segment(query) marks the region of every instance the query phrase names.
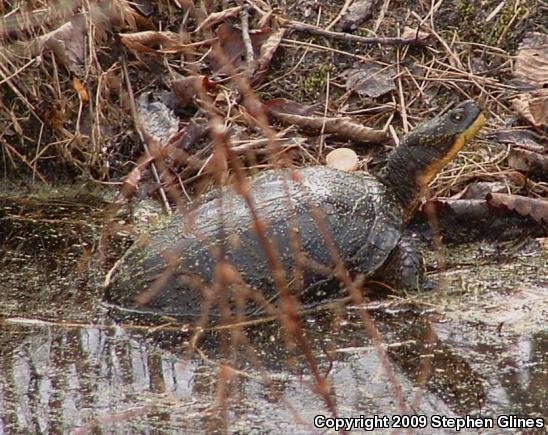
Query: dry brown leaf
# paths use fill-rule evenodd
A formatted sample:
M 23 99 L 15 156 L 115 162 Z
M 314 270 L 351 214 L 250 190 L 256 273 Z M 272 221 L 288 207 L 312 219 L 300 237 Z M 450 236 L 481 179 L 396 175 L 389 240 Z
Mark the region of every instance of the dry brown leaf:
M 357 29 L 364 22 L 372 16 L 373 9 L 377 7 L 379 0 L 356 0 L 347 10 L 345 14 L 342 16 L 338 26 L 343 31 L 349 31 Z
M 73 77 L 73 87 L 76 91 L 82 103 L 86 104 L 89 100 L 89 95 L 87 91 L 78 77 Z
M 128 48 L 137 52 L 152 53 L 178 53 L 184 51 L 187 47 L 188 38 L 186 35 L 167 31 L 145 31 L 140 32 L 120 34 L 121 42 Z
M 84 15 L 77 15 L 72 17 L 69 21 L 58 28 L 40 37 L 39 42 L 40 46 L 45 50 L 52 51 L 55 55 L 56 59 L 66 66 L 69 70 L 78 75 L 82 75 L 85 60 L 86 40 L 86 25 Z
M 521 148 L 538 153 L 545 153 L 548 149 L 546 146 L 539 143 L 540 137 L 528 129 L 509 128 L 496 131 L 496 138 L 499 142 L 511 144 L 512 146 Z
M 533 33 L 529 33 L 525 39 L 523 40 L 515 57 L 514 70 L 514 75 L 519 83 L 529 88 L 541 88 L 548 83 L 548 35 L 538 32 Z
M 215 13 L 211 13 L 193 32 L 199 32 L 203 30 L 211 27 L 218 23 L 226 20 L 227 19 L 238 15 L 242 9 L 242 6 L 237 6 L 230 8 L 228 8 L 220 12 Z
M 342 147 L 334 150 L 329 153 L 326 157 L 326 163 L 328 167 L 344 171 L 350 172 L 355 171 L 358 167 L 358 156 L 353 150 L 349 148 Z
M 487 200 L 490 206 L 501 208 L 505 208 L 514 211 L 523 216 L 528 216 L 540 223 L 543 221 L 548 224 L 548 200 L 544 199 L 535 199 L 517 195 L 504 194 L 498 193 L 489 193 L 487 196 Z
M 507 192 L 507 187 L 505 183 L 501 182 L 480 182 L 482 181 L 470 184 L 462 191 L 458 194 L 451 197 L 451 199 L 480 199 L 484 200 L 488 193 L 502 193 Z
M 197 145 L 200 141 L 203 138 L 209 133 L 209 123 L 205 117 L 199 118 L 194 117 L 188 122 L 183 124 L 178 133 L 170 138 L 168 146 L 184 150 L 190 152 L 195 152 Z
M 520 171 L 529 172 L 537 172 L 540 174 L 548 174 L 548 156 L 532 151 L 516 148 L 512 148 L 508 160 L 509 166 Z
M 416 39 L 424 41 L 428 39 L 431 35 L 431 33 L 406 26 L 405 26 L 401 35 L 402 40 L 403 39 Z
M 514 76 L 517 83 L 523 89 L 530 90 L 530 92 L 518 95 L 512 102 L 514 109 L 525 119 L 536 127 L 544 127 L 548 126 L 548 77 L 548 35 L 536 32 L 534 33 L 529 33 L 522 42 L 515 58 Z
M 264 43 L 260 48 L 260 56 L 258 60 L 256 73 L 252 76 L 252 84 L 256 85 L 262 83 L 262 82 L 268 71 L 273 57 L 278 48 L 281 41 L 285 33 L 285 29 L 282 28 L 269 35 L 267 39 Z
M 490 217 L 490 212 L 486 199 L 434 199 L 429 201 L 420 208 L 424 211 L 427 206 L 432 206 L 439 211 L 445 211 L 459 217 L 464 217 L 476 220 L 480 220 Z
M 357 92 L 358 94 L 376 98 L 396 89 L 394 79 L 396 72 L 392 67 L 384 67 L 378 64 L 372 62 L 363 64 L 358 68 L 349 70 L 346 83 L 347 90 Z
M 52 51 L 60 62 L 77 75 L 82 76 L 84 72 L 84 64 L 87 54 L 89 33 L 88 25 L 93 25 L 93 33 L 94 42 L 99 43 L 106 40 L 108 33 L 114 28 L 121 26 L 135 28 L 140 24 L 145 24 L 142 17 L 124 1 L 117 1 L 90 3 L 88 13 L 77 14 L 71 17 L 69 21 L 58 28 L 38 38 L 38 46 L 43 49 Z
M 245 53 L 245 47 L 240 30 L 230 24 L 224 23 L 217 28 L 218 43 L 214 45 L 213 52 L 207 57 L 211 64 L 212 70 L 219 74 L 228 75 L 248 69 Z M 262 46 L 268 39 L 272 33 L 271 28 L 264 28 L 250 32 L 250 37 L 252 44 L 255 58 L 259 58 Z
M 49 126 L 56 130 L 60 130 L 64 128 L 65 121 L 65 117 L 61 105 L 57 102 L 48 105 L 43 115 L 43 118 Z
M 279 99 L 268 102 L 265 106 L 271 115 L 283 122 L 290 124 L 296 125 L 304 129 L 308 129 L 319 132 L 320 131 L 359 143 L 367 142 L 382 143 L 388 143 L 391 139 L 389 134 L 381 130 L 376 130 L 354 122 L 349 118 L 327 118 L 322 116 L 304 115 L 293 113 L 289 113 L 284 110 L 288 104 L 287 100 Z
M 172 95 L 172 101 L 170 105 L 173 109 L 182 110 L 194 102 L 194 98 L 198 95 L 205 93 L 214 87 L 214 84 L 205 76 L 188 76 L 181 79 L 171 81 Z
M 141 162 L 127 175 L 122 184 L 121 191 L 121 195 L 128 200 L 132 198 L 136 191 L 139 183 L 142 177 L 142 175 L 148 166 L 154 159 L 154 157 L 150 156 Z
M 520 115 L 534 126 L 542 128 L 548 126 L 548 89 L 540 89 L 527 94 L 519 94 L 517 98 L 512 101 L 512 106 Z
M 308 106 L 298 102 L 281 98 L 276 98 L 269 101 L 265 103 L 269 111 L 273 112 L 290 114 L 294 114 L 306 116 L 311 115 L 315 112 L 316 108 L 312 106 Z
M 123 18 L 129 29 L 125 30 L 136 30 L 141 29 L 154 30 L 156 27 L 152 21 L 148 18 L 142 15 L 128 5 L 124 9 Z

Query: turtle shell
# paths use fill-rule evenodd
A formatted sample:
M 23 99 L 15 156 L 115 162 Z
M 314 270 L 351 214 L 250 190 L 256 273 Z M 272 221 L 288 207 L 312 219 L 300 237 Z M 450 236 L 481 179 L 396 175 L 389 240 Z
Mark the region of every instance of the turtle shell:
M 371 277 L 383 264 L 400 240 L 402 221 L 401 209 L 382 184 L 366 172 L 345 172 L 320 166 L 294 170 L 269 170 L 250 180 L 250 192 L 254 210 L 266 228 L 266 234 L 282 264 L 289 287 L 298 292 L 302 302 L 307 303 L 328 299 L 339 292 L 339 284 L 333 273 L 332 244 L 334 244 L 348 271 L 353 274 L 361 273 Z M 166 226 L 152 231 L 145 241 L 138 241 L 129 249 L 111 272 L 107 281 L 107 300 L 126 309 L 178 316 L 201 314 L 204 291 L 221 291 L 213 285 L 218 258 L 225 258 L 240 274 L 243 281 L 254 291 L 261 291 L 265 299 L 274 300 L 277 293 L 265 249 L 255 231 L 252 214 L 243 197 L 230 188 L 216 189 L 176 214 Z M 209 314 L 218 315 L 218 309 L 214 300 Z M 320 228 L 327 228 L 332 242 L 328 241 Z M 257 310 L 256 302 L 247 304 L 249 310 Z M 302 268 L 295 268 L 298 257 Z

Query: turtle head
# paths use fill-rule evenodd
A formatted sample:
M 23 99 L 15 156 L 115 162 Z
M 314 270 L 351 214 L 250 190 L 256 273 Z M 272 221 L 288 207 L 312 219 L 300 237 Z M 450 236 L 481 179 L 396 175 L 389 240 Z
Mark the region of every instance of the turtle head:
M 465 101 L 446 113 L 418 126 L 406 136 L 398 147 L 390 154 L 386 165 L 379 175 L 382 182 L 392 189 L 409 216 L 414 212 L 420 194 L 440 171 L 444 167 L 449 163 L 470 139 L 475 136 L 485 122 L 485 118 L 480 108 L 472 101 Z

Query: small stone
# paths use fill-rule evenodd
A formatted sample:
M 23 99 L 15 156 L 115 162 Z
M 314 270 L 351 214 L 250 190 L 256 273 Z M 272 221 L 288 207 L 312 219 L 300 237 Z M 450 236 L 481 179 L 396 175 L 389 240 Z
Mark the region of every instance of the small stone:
M 348 148 L 337 148 L 329 153 L 326 157 L 326 162 L 328 167 L 344 171 L 350 172 L 355 171 L 358 167 L 358 157 L 352 149 Z

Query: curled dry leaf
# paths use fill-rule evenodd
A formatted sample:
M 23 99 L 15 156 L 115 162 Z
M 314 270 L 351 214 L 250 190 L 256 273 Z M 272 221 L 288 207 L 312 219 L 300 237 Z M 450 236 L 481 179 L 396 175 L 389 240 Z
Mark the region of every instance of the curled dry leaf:
M 65 114 L 57 100 L 53 103 L 48 105 L 44 113 L 43 114 L 43 118 L 50 127 L 56 130 L 60 130 L 64 128 L 66 119 L 65 118 Z
M 509 209 L 516 212 L 522 216 L 529 216 L 537 222 L 542 223 L 540 222 L 548 223 L 548 200 L 544 199 L 535 199 L 517 195 L 504 194 L 498 193 L 491 193 L 487 195 L 487 202 L 493 207 Z
M 358 68 L 349 70 L 347 76 L 346 87 L 348 91 L 353 91 L 359 94 L 374 98 L 381 96 L 396 89 L 394 82 L 395 70 L 391 67 L 384 67 L 375 63 L 365 63 Z
M 364 22 L 371 17 L 373 11 L 377 6 L 380 0 L 356 0 L 347 10 L 345 14 L 342 16 L 338 27 L 343 31 L 351 31 L 356 29 Z
M 401 35 L 402 39 L 415 39 L 423 41 L 427 40 L 431 35 L 429 32 L 419 30 L 411 27 L 405 26 Z
M 389 143 L 391 139 L 389 134 L 381 130 L 376 130 L 354 122 L 349 118 L 327 118 L 322 116 L 304 115 L 288 112 L 282 109 L 289 107 L 288 100 L 277 99 L 266 103 L 266 107 L 271 115 L 283 122 L 290 124 L 296 125 L 304 129 L 333 134 L 338 137 L 360 143 L 374 142 L 375 143 Z
M 490 215 L 490 211 L 486 199 L 435 199 L 427 202 L 428 205 L 424 205 L 420 208 L 424 211 L 427 206 L 433 206 L 436 210 L 451 214 L 457 217 L 461 218 L 463 217 L 476 220 L 480 220 L 488 218 Z
M 73 76 L 73 87 L 76 91 L 79 97 L 79 98 L 83 104 L 87 103 L 89 100 L 89 95 L 87 91 L 79 78 L 75 76 L 74 78 Z
M 101 1 L 90 2 L 90 13 L 92 16 L 92 20 L 95 25 L 99 22 L 104 22 L 108 21 L 116 28 L 120 29 L 123 27 L 130 30 L 145 29 L 153 30 L 156 26 L 149 19 L 142 15 L 143 11 L 147 8 L 140 8 L 137 2 L 129 2 L 126 0 L 115 0 L 109 1 L 99 0 Z
M 270 67 L 271 62 L 275 53 L 276 52 L 285 33 L 285 29 L 282 28 L 269 35 L 267 39 L 260 48 L 260 56 L 258 60 L 256 73 L 252 76 L 252 84 L 256 85 L 262 83 Z
M 154 159 L 152 156 L 148 156 L 135 167 L 131 171 L 125 178 L 122 184 L 121 191 L 122 196 L 129 201 L 133 196 L 137 189 L 143 174 L 146 169 L 149 165 Z
M 185 34 L 183 34 L 165 31 L 145 31 L 140 32 L 120 34 L 121 42 L 128 48 L 137 52 L 152 53 L 178 53 L 183 51 L 187 48 L 188 38 Z
M 541 88 L 548 83 L 548 35 L 536 32 L 534 33 L 529 33 L 525 39 L 523 40 L 515 57 L 514 70 L 514 76 L 518 84 L 523 88 Z
M 308 106 L 298 102 L 292 100 L 288 100 L 283 98 L 277 98 L 267 101 L 266 105 L 271 113 L 276 117 L 276 113 L 287 114 L 293 114 L 306 116 L 313 115 L 317 108 L 313 106 Z
M 169 139 L 169 148 L 176 148 L 186 150 L 184 151 L 195 153 L 200 142 L 209 132 L 209 125 L 208 120 L 204 117 L 194 117 L 188 122 L 183 124 L 179 131 Z
M 548 175 L 548 156 L 533 151 L 517 148 L 513 148 L 510 152 L 508 159 L 509 166 L 520 171 Z
M 540 33 L 530 33 L 522 42 L 515 58 L 514 78 L 517 83 L 522 89 L 530 90 L 530 92 L 518 95 L 512 102 L 514 109 L 525 119 L 536 127 L 544 127 L 548 126 L 548 77 L 548 35 Z
M 245 53 L 245 47 L 242 36 L 241 31 L 235 27 L 226 23 L 222 23 L 217 29 L 218 42 L 213 47 L 212 53 L 208 56 L 208 60 L 211 65 L 212 70 L 219 74 L 225 75 L 229 75 L 240 72 L 247 69 L 247 65 Z M 271 28 L 264 28 L 250 32 L 250 37 L 254 52 L 255 58 L 258 58 L 261 53 L 261 47 L 268 39 L 272 33 Z
M 521 129 L 511 128 L 497 131 L 495 135 L 496 138 L 499 142 L 511 144 L 513 146 L 521 148 L 538 153 L 544 153 L 548 150 L 546 146 L 539 143 L 542 139 L 540 136 L 527 129 Z
M 189 76 L 181 79 L 171 81 L 171 94 L 169 104 L 173 109 L 181 110 L 192 104 L 196 96 L 207 92 L 215 86 L 206 76 Z
M 212 13 L 196 28 L 194 32 L 199 32 L 206 29 L 210 28 L 218 23 L 226 20 L 226 19 L 234 17 L 238 15 L 242 9 L 242 6 L 234 6 L 236 7 L 228 8 L 218 13 Z
M 501 182 L 476 182 L 471 184 L 470 184 L 459 194 L 452 197 L 451 199 L 480 199 L 484 200 L 488 193 L 503 193 L 507 191 L 507 187 L 505 183 Z
M 326 162 L 328 167 L 340 170 L 349 172 L 354 171 L 358 168 L 358 156 L 352 149 L 343 147 L 334 150 L 329 153 L 326 157 Z
M 539 89 L 527 94 L 520 94 L 516 99 L 512 100 L 512 106 L 520 115 L 534 126 L 541 128 L 548 126 L 548 89 Z
M 44 35 L 39 38 L 39 44 L 43 49 L 51 51 L 55 54 L 56 59 L 66 66 L 69 70 L 78 75 L 83 75 L 83 66 L 85 61 L 86 39 L 86 25 L 84 15 L 77 15 L 72 17 L 69 21 L 58 28 Z
M 41 49 L 52 51 L 55 55 L 56 59 L 77 75 L 83 75 L 84 63 L 87 56 L 89 34 L 93 35 L 94 41 L 99 44 L 107 39 L 108 32 L 123 27 L 133 29 L 140 27 L 149 27 L 153 24 L 137 12 L 126 1 L 116 0 L 110 1 L 90 2 L 85 13 L 72 15 L 69 20 L 58 28 L 39 37 L 35 46 Z M 25 13 L 22 17 L 30 17 L 31 25 L 45 24 L 43 20 L 32 23 L 38 16 L 39 11 L 34 11 L 30 15 Z M 61 9 L 58 17 L 68 13 L 72 14 L 72 8 Z M 93 25 L 93 32 L 89 32 L 88 25 Z M 50 15 L 56 17 L 55 13 Z

